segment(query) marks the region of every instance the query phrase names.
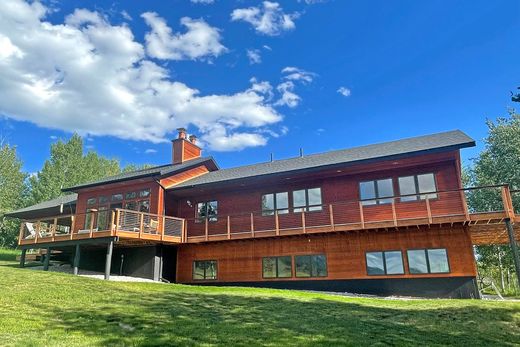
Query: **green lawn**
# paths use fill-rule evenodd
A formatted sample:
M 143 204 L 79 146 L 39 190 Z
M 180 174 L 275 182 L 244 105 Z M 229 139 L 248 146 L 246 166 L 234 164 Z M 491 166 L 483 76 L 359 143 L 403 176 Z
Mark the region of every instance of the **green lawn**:
M 283 345 L 354 345 L 440 345 L 453 344 L 467 346 L 514 345 L 520 343 L 520 303 L 508 302 L 491 302 L 472 300 L 422 300 L 400 301 L 376 299 L 362 299 L 292 291 L 239 288 L 197 287 L 148 283 L 128 283 L 108 282 L 56 273 L 19 269 L 14 261 L 15 254 L 0 251 L 0 345 L 38 346 L 153 345 L 217 345 L 228 346 Z

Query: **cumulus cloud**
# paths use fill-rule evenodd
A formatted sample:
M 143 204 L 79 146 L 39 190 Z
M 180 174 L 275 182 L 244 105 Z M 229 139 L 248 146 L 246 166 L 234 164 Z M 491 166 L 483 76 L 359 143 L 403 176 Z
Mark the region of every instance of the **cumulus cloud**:
M 259 64 L 262 62 L 262 58 L 260 54 L 260 50 L 256 49 L 249 49 L 246 51 L 249 62 L 251 65 L 255 64 Z
M 172 78 L 167 70 L 148 58 L 143 45 L 135 39 L 131 30 L 126 24 L 112 25 L 100 13 L 84 10 L 77 10 L 67 16 L 65 22 L 54 24 L 45 20 L 48 9 L 39 2 L 28 3 L 21 0 L 0 1 L 0 41 L 2 46 L 0 58 L 0 114 L 16 120 L 32 122 L 42 127 L 79 132 L 84 135 L 112 136 L 124 139 L 164 142 L 177 127 L 188 127 L 199 132 L 208 147 L 217 150 L 237 149 L 265 144 L 269 137 L 257 133 L 258 129 L 272 126 L 281 121 L 282 117 L 269 102 L 265 84 L 253 83 L 251 87 L 235 93 L 203 95 L 198 90 Z
M 153 12 L 145 12 L 141 16 L 152 30 L 145 35 L 147 53 L 152 57 L 160 59 L 177 60 L 189 60 L 206 59 L 212 57 L 217 57 L 227 51 L 227 48 L 221 44 L 221 36 L 218 29 L 209 25 L 202 19 L 194 19 L 187 17 L 181 18 L 180 23 L 188 30 L 184 33 L 174 33 L 163 18 L 159 17 L 157 13 Z
M 345 87 L 341 86 L 343 87 L 338 88 L 337 92 L 342 95 L 346 97 L 349 97 L 351 94 L 351 90 L 349 88 Z
M 299 18 L 299 13 L 286 14 L 277 2 L 264 1 L 261 6 L 255 7 L 254 6 L 247 8 L 235 9 L 231 14 L 231 21 L 243 21 L 252 25 L 255 30 L 259 33 L 271 36 L 276 36 L 286 31 L 294 29 L 295 27 L 294 19 Z
M 284 81 L 278 85 L 276 89 L 281 94 L 280 99 L 275 102 L 275 105 L 280 106 L 286 106 L 292 108 L 297 107 L 301 101 L 301 97 L 295 93 L 296 83 L 303 84 L 308 84 L 312 82 L 317 75 L 315 73 L 309 72 L 299 68 L 295 67 L 285 67 L 282 71 L 283 76 L 282 78 Z

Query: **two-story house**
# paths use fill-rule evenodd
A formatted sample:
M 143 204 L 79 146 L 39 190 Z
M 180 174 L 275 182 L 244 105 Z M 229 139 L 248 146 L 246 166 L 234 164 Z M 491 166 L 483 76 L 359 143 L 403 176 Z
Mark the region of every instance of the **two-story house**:
M 188 140 L 185 129 L 179 129 L 178 139 L 173 140 L 172 162 L 166 165 L 119 175 L 65 189 L 69 195 L 16 211 L 10 215 L 24 220 L 20 233 L 19 246 L 22 250 L 40 248 L 70 259 L 76 274 L 80 269 L 105 270 L 106 278 L 112 273 L 187 284 L 231 285 L 439 297 L 478 297 L 473 245 L 507 241 L 506 226 L 512 226 L 516 219 L 508 187 L 483 187 L 501 203 L 497 211 L 474 211 L 468 208 L 465 195 L 474 189 L 464 189 L 461 180 L 460 150 L 475 145 L 475 141 L 460 131 L 454 131 L 335 151 L 220 170 L 213 157 L 203 157 L 193 135 Z

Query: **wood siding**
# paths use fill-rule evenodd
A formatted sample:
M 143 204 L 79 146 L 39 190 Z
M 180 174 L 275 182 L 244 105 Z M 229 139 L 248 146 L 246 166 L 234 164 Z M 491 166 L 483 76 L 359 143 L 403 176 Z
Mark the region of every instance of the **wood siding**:
M 218 275 L 217 282 L 242 282 L 274 281 L 278 279 L 262 279 L 262 258 L 268 256 L 323 254 L 327 256 L 328 277 L 314 278 L 294 278 L 294 263 L 293 267 L 293 277 L 278 280 L 321 280 L 391 278 L 402 278 L 476 276 L 476 270 L 470 237 L 466 229 L 462 227 L 457 227 L 412 229 L 399 231 L 350 233 L 342 234 L 307 235 L 279 238 L 199 244 L 184 244 L 178 247 L 178 264 L 177 281 L 181 283 L 201 282 L 192 280 L 192 268 L 194 260 L 218 260 Z M 411 275 L 408 270 L 406 250 L 420 248 L 446 248 L 450 267 L 450 274 L 431 274 Z M 368 276 L 366 270 L 365 252 L 390 250 L 402 250 L 405 275 L 379 276 Z
M 170 188 L 176 185 L 181 183 L 209 172 L 206 166 L 200 166 L 193 168 L 173 176 L 165 178 L 160 180 L 161 185 L 165 188 Z
M 296 177 L 290 180 L 280 180 L 268 184 L 260 183 L 248 188 L 238 185 L 226 191 L 203 192 L 198 195 L 178 200 L 170 195 L 166 195 L 166 213 L 170 215 L 188 219 L 188 236 L 198 236 L 205 235 L 205 223 L 194 223 L 196 202 L 218 200 L 218 221 L 208 223 L 208 235 L 225 234 L 227 230 L 227 216 L 231 214 L 231 233 L 243 233 L 251 230 L 250 213 L 254 212 L 254 227 L 260 230 L 275 229 L 275 218 L 261 216 L 261 199 L 263 194 L 285 191 L 289 191 L 289 199 L 292 199 L 291 192 L 298 189 L 321 187 L 322 193 L 322 201 L 324 205 L 341 203 L 334 210 L 334 220 L 336 224 L 360 222 L 359 191 L 359 182 L 378 179 L 393 178 L 395 194 L 399 196 L 398 177 L 426 173 L 434 173 L 438 191 L 460 188 L 460 175 L 458 171 L 458 152 L 449 152 L 404 159 L 398 161 L 387 161 L 346 168 L 340 172 L 318 175 Z M 363 207 L 364 219 L 371 221 L 392 220 L 394 211 L 398 219 L 426 217 L 427 209 L 424 201 L 396 203 L 395 212 L 390 204 Z M 464 199 L 459 192 L 443 194 L 430 202 L 431 211 L 437 215 L 464 214 Z M 330 219 L 329 210 L 325 208 L 320 212 L 308 213 L 307 222 L 309 226 L 327 224 Z M 301 227 L 301 215 L 294 213 L 279 216 L 280 228 Z

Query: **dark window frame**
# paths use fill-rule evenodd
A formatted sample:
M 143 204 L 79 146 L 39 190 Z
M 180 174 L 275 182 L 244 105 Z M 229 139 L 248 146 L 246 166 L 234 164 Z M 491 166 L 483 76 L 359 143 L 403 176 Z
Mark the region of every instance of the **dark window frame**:
M 321 278 L 328 277 L 328 264 L 327 255 L 324 253 L 318 253 L 316 254 L 308 254 L 294 255 L 294 261 L 293 259 L 294 267 L 294 276 L 297 278 Z M 297 267 L 297 257 L 309 257 L 309 267 L 311 270 L 310 276 L 298 276 Z M 325 260 L 325 275 L 316 275 L 312 273 L 312 267 L 313 257 L 317 257 L 318 256 L 323 256 Z
M 376 179 L 363 181 L 359 181 L 358 185 L 359 197 L 359 201 L 361 201 L 364 207 L 369 206 L 373 206 L 390 204 L 393 202 L 385 200 L 393 200 L 395 196 L 395 185 L 393 177 L 388 177 L 386 178 Z M 380 181 L 385 181 L 390 179 L 392 188 L 392 196 L 384 197 L 379 197 L 379 190 L 377 182 Z M 375 195 L 375 198 L 363 199 L 361 195 L 361 183 L 373 183 Z M 367 202 L 374 202 L 376 203 L 364 204 Z
M 397 249 L 391 249 L 393 250 L 377 251 L 366 251 L 365 254 L 365 264 L 366 272 L 368 276 L 401 276 L 406 274 L 405 263 L 404 261 L 403 250 Z M 389 252 L 400 252 L 401 256 L 401 262 L 403 270 L 403 272 L 402 273 L 398 273 L 388 274 L 387 264 L 386 260 L 386 256 L 385 253 Z M 367 256 L 368 253 L 382 253 L 383 265 L 384 274 L 370 274 L 368 269 L 368 265 Z
M 208 200 L 204 201 L 199 201 L 195 203 L 195 223 L 203 223 L 207 219 L 209 223 L 214 223 L 218 222 L 218 200 Z M 210 215 L 208 213 L 208 207 L 211 202 L 215 202 L 217 207 L 217 213 Z M 204 204 L 205 216 L 203 217 L 199 216 L 199 212 L 198 207 L 199 204 Z
M 408 270 L 409 274 L 421 276 L 435 274 L 450 274 L 451 272 L 451 268 L 449 255 L 448 250 L 447 248 L 435 247 L 437 248 L 427 248 L 411 249 L 407 249 L 406 251 Z M 431 269 L 429 257 L 428 250 L 444 250 L 446 254 L 446 258 L 448 270 L 447 272 L 431 272 Z M 427 268 L 427 272 L 425 273 L 412 273 L 410 270 L 410 265 L 408 253 L 410 251 L 423 251 L 425 254 L 426 264 Z
M 213 281 L 218 280 L 218 272 L 219 274 L 218 265 L 218 261 L 214 259 L 210 259 L 206 260 L 193 260 L 192 265 L 192 280 L 197 281 Z M 205 278 L 200 279 L 196 279 L 195 277 L 195 273 L 196 263 L 210 263 L 212 262 L 216 263 L 215 264 L 215 277 L 213 278 L 207 278 L 206 271 L 208 266 L 204 266 L 204 272 L 203 277 Z
M 280 256 L 268 256 L 262 257 L 261 267 L 262 273 L 262 279 L 282 279 L 293 278 L 294 276 L 294 264 L 293 257 L 289 255 L 284 255 Z M 289 258 L 291 262 L 291 275 L 289 276 L 280 277 L 279 275 L 278 266 L 278 262 L 279 258 Z M 268 258 L 275 258 L 275 273 L 276 271 L 275 277 L 265 277 L 264 272 L 264 260 Z
M 291 210 L 291 201 L 289 200 L 291 195 L 289 191 L 276 191 L 278 192 L 274 192 L 266 193 L 262 194 L 260 204 L 261 202 L 261 212 L 262 216 L 273 216 L 277 213 L 278 215 L 283 214 L 288 214 Z M 285 208 L 278 208 L 277 197 L 276 199 L 277 194 L 281 194 L 282 193 L 286 193 L 287 195 L 287 207 Z M 273 195 L 273 209 L 264 209 L 263 203 L 263 198 L 268 195 Z M 280 211 L 286 211 L 288 212 L 284 212 L 280 213 Z
M 399 191 L 399 195 L 403 195 L 401 192 L 401 186 L 399 180 L 400 178 L 413 177 L 414 181 L 415 193 L 413 194 L 406 194 L 407 196 L 401 198 L 398 200 L 402 203 L 418 202 L 426 200 L 426 196 L 430 201 L 439 199 L 437 179 L 437 175 L 433 172 L 427 172 L 423 173 L 409 175 L 397 177 L 397 183 Z M 434 192 L 420 192 L 419 185 L 419 181 L 418 177 L 423 175 L 432 175 L 435 188 Z M 429 197 L 431 195 L 435 195 L 435 197 Z
M 307 212 L 305 213 L 314 212 L 319 212 L 323 211 L 323 199 L 322 188 L 320 187 L 313 187 L 311 188 L 305 188 L 293 190 L 291 192 L 291 196 L 292 202 L 291 200 L 289 204 L 291 212 L 296 213 Z M 321 204 L 316 204 L 310 205 L 309 202 L 309 193 L 308 191 L 313 189 L 319 189 L 320 193 L 320 196 Z M 303 206 L 295 206 L 294 203 L 294 193 L 298 191 L 304 191 L 305 193 L 305 205 Z M 312 208 L 318 208 L 320 209 L 309 210 Z M 296 211 L 299 210 L 301 211 Z

